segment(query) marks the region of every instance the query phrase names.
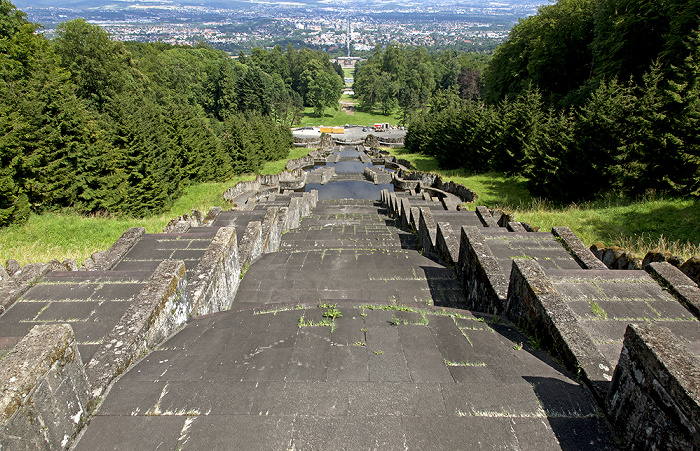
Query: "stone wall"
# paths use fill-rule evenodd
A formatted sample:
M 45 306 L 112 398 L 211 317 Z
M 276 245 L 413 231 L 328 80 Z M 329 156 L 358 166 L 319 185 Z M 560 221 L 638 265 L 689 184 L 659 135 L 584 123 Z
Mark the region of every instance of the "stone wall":
M 188 315 L 197 316 L 229 309 L 239 285 L 241 268 L 238 250 L 238 243 L 235 228 L 223 227 L 218 230 L 216 235 L 194 270 L 192 280 L 189 286 L 189 296 L 190 302 Z
M 71 444 L 88 417 L 90 409 L 90 387 L 75 340 L 72 328 L 67 324 L 35 325 L 31 330 L 0 363 L 0 449 L 67 449 Z
M 154 347 L 184 324 L 190 311 L 184 261 L 179 260 L 162 261 L 147 283 L 110 333 L 104 338 L 103 343 L 93 356 L 86 369 L 93 396 L 98 398 L 116 377 L 123 373 L 134 360 Z
M 619 362 L 615 371 L 607 400 L 607 412 L 617 436 L 631 449 L 685 450 L 700 449 L 700 361 L 687 350 L 669 330 L 655 324 L 629 324 L 627 328 Z

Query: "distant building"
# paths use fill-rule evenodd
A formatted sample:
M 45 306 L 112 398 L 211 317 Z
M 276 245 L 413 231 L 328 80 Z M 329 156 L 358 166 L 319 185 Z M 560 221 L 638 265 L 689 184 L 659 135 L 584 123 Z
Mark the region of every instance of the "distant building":
M 331 61 L 336 62 L 342 66 L 354 66 L 357 62 L 366 60 L 365 58 L 355 57 L 341 56 L 343 57 L 339 57 L 331 59 Z

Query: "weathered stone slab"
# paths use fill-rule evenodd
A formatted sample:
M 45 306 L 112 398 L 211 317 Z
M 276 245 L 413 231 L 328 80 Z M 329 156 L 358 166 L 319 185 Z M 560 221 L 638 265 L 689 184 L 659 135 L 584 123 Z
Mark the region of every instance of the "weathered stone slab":
M 522 232 L 522 233 L 526 232 L 526 230 L 523 225 L 519 222 L 513 221 L 509 221 L 506 226 L 507 230 L 511 232 Z
M 36 325 L 0 363 L 0 449 L 64 449 L 70 446 L 89 414 L 90 388 L 71 327 L 67 324 Z
M 420 208 L 420 214 L 418 232 L 419 239 L 424 253 L 428 255 L 435 255 L 436 249 L 436 240 L 437 226 L 429 209 L 425 208 Z
M 275 252 L 279 248 L 280 238 L 281 236 L 279 224 L 279 208 L 275 207 L 268 208 L 262 223 L 262 235 L 263 249 L 265 253 Z M 302 212 L 303 212 L 306 207 L 302 207 Z
M 477 215 L 482 222 L 485 227 L 499 227 L 497 222 L 490 212 L 487 207 L 483 206 L 477 206 L 475 211 Z
M 0 316 L 8 309 L 40 279 L 49 271 L 49 265 L 41 263 L 27 264 L 20 272 L 16 273 L 6 282 L 0 285 Z
M 460 240 L 458 235 L 447 222 L 437 222 L 436 253 L 440 259 L 449 265 L 454 266 L 457 262 L 459 258 L 459 250 Z
M 576 316 L 562 299 L 550 280 L 536 261 L 525 259 L 515 259 L 513 263 L 507 300 L 505 306 L 505 312 L 509 318 L 529 332 L 542 340 L 542 345 L 560 358 L 570 370 L 581 374 L 597 398 L 602 401 L 606 397 L 608 383 L 612 377 L 612 366 L 597 348 L 580 324 Z
M 212 207 L 204 218 L 201 225 L 204 226 L 209 226 L 213 224 L 219 216 L 223 210 L 222 207 L 214 206 L 216 207 Z
M 649 273 L 675 296 L 696 318 L 700 318 L 700 288 L 688 277 L 679 269 L 667 262 L 657 262 L 655 263 L 650 263 L 646 268 Z
M 18 273 L 22 270 L 22 266 L 14 259 L 8 259 L 5 266 L 6 270 L 6 272 L 10 275 L 8 276 L 13 276 Z
M 700 362 L 675 337 L 668 329 L 652 324 L 630 324 L 627 329 L 619 363 L 616 369 L 607 400 L 607 409 L 614 428 L 624 443 L 632 449 L 700 449 Z
M 133 227 L 126 230 L 118 240 L 106 251 L 95 253 L 91 257 L 95 264 L 92 270 L 103 271 L 112 269 L 141 238 L 145 233 L 145 228 L 141 227 Z
M 86 369 L 93 396 L 97 397 L 101 395 L 113 379 L 125 371 L 134 359 L 149 348 L 152 348 L 174 332 L 186 321 L 189 303 L 184 261 L 167 260 L 160 263 L 148 282 L 111 332 L 104 338 L 103 343 L 93 356 Z
M 461 230 L 458 266 L 457 274 L 462 283 L 463 292 L 467 301 L 468 308 L 479 311 L 498 314 L 503 311 L 503 305 L 508 293 L 508 282 L 502 268 L 487 245 L 483 234 L 474 226 L 464 226 Z
M 402 197 L 400 207 L 400 215 L 401 227 L 405 229 L 410 229 L 410 213 L 411 205 L 409 199 Z
M 197 316 L 229 309 L 240 281 L 241 265 L 239 260 L 237 240 L 235 229 L 224 227 L 219 230 L 199 262 L 192 274 L 192 280 L 189 284 L 189 294 L 190 304 L 188 313 L 193 316 Z
M 552 233 L 555 237 L 559 238 L 564 246 L 570 253 L 581 267 L 585 269 L 607 269 L 607 266 L 592 253 L 568 227 L 553 227 Z

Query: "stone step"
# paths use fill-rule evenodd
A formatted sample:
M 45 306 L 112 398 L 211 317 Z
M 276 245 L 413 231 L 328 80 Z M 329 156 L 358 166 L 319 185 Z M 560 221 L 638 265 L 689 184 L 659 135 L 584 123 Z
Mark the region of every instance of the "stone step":
M 83 363 L 87 363 L 102 343 L 103 338 L 108 334 L 121 318 L 136 296 L 145 285 L 153 271 L 71 271 L 69 272 L 50 272 L 40 281 L 34 285 L 0 317 L 0 355 L 10 349 L 26 335 L 34 325 L 64 323 L 70 324 L 74 332 Z

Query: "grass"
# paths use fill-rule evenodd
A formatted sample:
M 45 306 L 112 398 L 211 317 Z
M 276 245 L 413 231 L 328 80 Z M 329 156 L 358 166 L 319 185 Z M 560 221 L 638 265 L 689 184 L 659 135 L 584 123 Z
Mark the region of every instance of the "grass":
M 344 126 L 345 124 L 356 125 L 372 125 L 379 122 L 383 123 L 388 122 L 394 125 L 398 124 L 400 120 L 392 114 L 386 115 L 376 112 L 367 112 L 360 110 L 356 110 L 354 115 L 350 115 L 340 110 L 327 109 L 322 117 L 319 117 L 314 113 L 313 108 L 306 108 L 301 119 L 301 126 Z
M 225 209 L 230 209 L 221 196 L 226 189 L 241 181 L 255 179 L 254 175 L 249 174 L 233 178 L 226 182 L 197 184 L 186 187 L 182 196 L 176 199 L 170 209 L 163 213 L 145 218 L 134 218 L 126 216 L 101 214 L 89 215 L 81 215 L 70 211 L 46 213 L 40 215 L 32 214 L 25 225 L 0 228 L 0 263 L 4 264 L 7 259 L 16 259 L 22 266 L 28 263 L 45 262 L 54 259 L 61 261 L 67 258 L 75 259 L 79 265 L 93 253 L 108 249 L 129 227 L 145 227 L 147 233 L 160 233 L 165 225 L 172 219 L 197 209 L 205 213 L 213 206 L 221 206 Z M 279 161 L 266 163 L 261 171 L 262 174 L 273 174 L 281 172 L 289 159 L 298 158 L 307 154 L 309 149 L 291 149 L 288 157 Z
M 501 173 L 469 174 L 462 170 L 439 170 L 435 158 L 420 154 L 412 154 L 403 148 L 384 149 L 396 156 L 410 161 L 418 170 L 441 174 L 444 179 L 465 185 L 479 195 L 478 203 L 471 205 L 472 210 L 477 205 L 485 205 L 490 208 L 497 208 L 514 215 L 515 220 L 529 223 L 548 233 L 555 226 L 567 226 L 588 246 L 598 242 L 608 246 L 617 245 L 641 258 L 649 251 L 667 251 L 686 259 L 700 254 L 700 200 L 673 198 L 651 194 L 643 198 L 631 199 L 611 194 L 592 202 L 564 205 L 557 205 L 542 199 L 532 197 L 527 188 L 527 179 L 519 176 L 507 176 Z

